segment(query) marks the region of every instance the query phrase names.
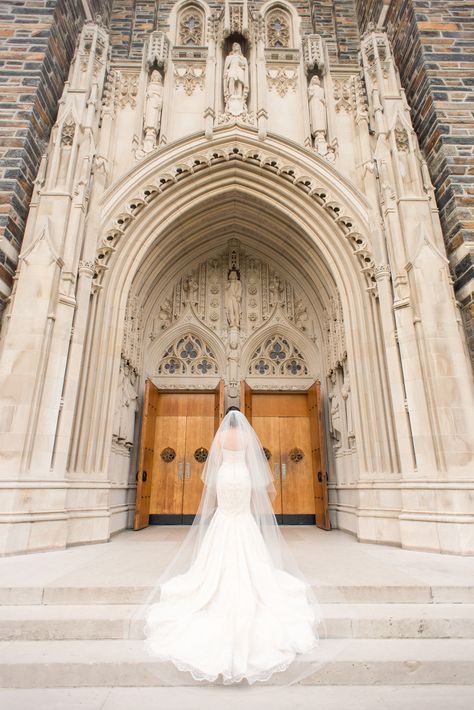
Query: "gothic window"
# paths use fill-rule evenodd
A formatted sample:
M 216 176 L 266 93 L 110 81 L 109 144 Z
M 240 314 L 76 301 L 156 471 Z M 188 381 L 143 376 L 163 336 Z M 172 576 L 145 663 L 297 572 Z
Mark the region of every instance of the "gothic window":
M 200 46 L 204 45 L 204 19 L 203 12 L 195 6 L 191 6 L 184 9 L 179 16 L 178 25 L 178 45 L 185 46 L 191 47 Z
M 248 371 L 250 375 L 271 376 L 303 376 L 308 374 L 308 368 L 303 355 L 287 338 L 280 336 L 272 336 L 264 341 L 254 352 L 252 356 Z
M 157 371 L 158 375 L 191 375 L 206 376 L 218 374 L 218 365 L 214 354 L 210 347 L 199 337 L 192 334 L 186 334 L 185 336 L 181 336 L 165 350 L 159 363 Z
M 290 33 L 291 21 L 289 15 L 285 10 L 277 7 L 268 12 L 266 18 L 266 33 L 267 39 L 266 43 L 267 47 L 277 49 L 290 47 L 291 31 Z

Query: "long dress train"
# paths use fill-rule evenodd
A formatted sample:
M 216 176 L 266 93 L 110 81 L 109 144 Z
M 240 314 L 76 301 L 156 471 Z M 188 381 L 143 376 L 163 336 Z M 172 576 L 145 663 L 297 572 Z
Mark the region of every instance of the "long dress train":
M 160 601 L 149 608 L 145 630 L 147 650 L 160 661 L 172 661 L 178 669 L 190 672 L 196 680 L 215 681 L 221 675 L 224 683 L 234 683 L 246 678 L 249 683 L 268 679 L 274 672 L 286 670 L 298 654 L 306 653 L 317 645 L 315 612 L 307 597 L 307 587 L 301 579 L 274 566 L 259 528 L 250 510 L 251 482 L 243 450 L 224 450 L 222 463 L 217 474 L 217 507 L 195 559 L 189 570 L 170 579 L 162 585 Z

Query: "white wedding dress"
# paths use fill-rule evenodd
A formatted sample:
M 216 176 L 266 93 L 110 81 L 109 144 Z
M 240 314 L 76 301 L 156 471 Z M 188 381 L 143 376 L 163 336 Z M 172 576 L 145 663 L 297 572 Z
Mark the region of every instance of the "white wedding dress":
M 160 601 L 149 608 L 146 617 L 146 643 L 148 652 L 161 661 L 170 661 L 180 670 L 190 672 L 195 679 L 213 682 L 221 676 L 224 683 L 238 682 L 245 678 L 249 683 L 268 679 L 274 672 L 286 670 L 298 654 L 306 653 L 316 647 L 315 612 L 307 597 L 307 586 L 302 579 L 276 567 L 273 563 L 260 530 L 251 511 L 251 481 L 244 450 L 224 449 L 216 480 L 217 506 L 192 565 L 185 573 L 173 577 L 162 584 Z

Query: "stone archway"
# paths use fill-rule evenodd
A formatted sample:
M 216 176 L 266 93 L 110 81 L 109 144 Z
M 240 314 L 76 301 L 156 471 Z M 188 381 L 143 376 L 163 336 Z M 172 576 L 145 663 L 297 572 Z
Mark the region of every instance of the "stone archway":
M 290 144 L 270 140 L 264 155 L 250 131 L 223 131 L 211 150 L 199 142 L 176 146 L 155 159 L 147 159 L 106 195 L 100 225 L 91 222 L 89 228 L 101 231 L 95 269 L 95 286 L 89 320 L 88 348 L 85 357 L 89 369 L 81 384 L 83 394 L 77 407 L 69 463 L 70 469 L 109 473 L 113 419 L 124 330 L 124 314 L 131 289 L 145 307 L 143 318 L 151 316 L 150 293 L 171 278 L 177 261 L 202 260 L 233 234 L 262 255 L 274 254 L 294 281 L 301 284 L 314 305 L 321 370 L 325 377 L 331 367 L 336 367 L 346 356 L 352 370 L 350 391 L 354 439 L 358 446 L 358 471 L 353 465 L 343 468 L 338 478 L 344 484 L 355 480 L 361 473 L 396 467 L 397 452 L 394 446 L 384 376 L 385 367 L 377 364 L 382 352 L 378 309 L 368 211 L 364 199 L 331 168 Z M 349 327 L 342 331 L 342 318 L 333 317 L 338 308 Z

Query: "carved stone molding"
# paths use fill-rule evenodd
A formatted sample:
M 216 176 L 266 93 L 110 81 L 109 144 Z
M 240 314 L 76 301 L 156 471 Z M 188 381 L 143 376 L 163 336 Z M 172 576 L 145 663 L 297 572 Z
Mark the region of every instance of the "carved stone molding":
M 290 90 L 296 92 L 298 74 L 297 76 L 297 70 L 290 67 L 268 67 L 266 73 L 268 86 L 270 90 L 274 90 L 283 98 Z
M 399 123 L 395 126 L 394 131 L 395 141 L 398 152 L 409 152 L 409 140 L 408 133 L 404 126 Z
M 337 79 L 334 82 L 334 90 L 335 108 L 337 113 L 342 112 L 351 112 L 354 110 L 355 102 L 355 92 L 354 77 L 349 77 L 345 78 Z
M 369 239 L 359 231 L 354 217 L 346 213 L 343 205 L 331 199 L 327 189 L 320 186 L 314 177 L 310 177 L 298 167 L 290 165 L 279 157 L 264 149 L 242 145 L 237 141 L 231 141 L 227 144 L 188 156 L 185 161 L 180 159 L 175 166 L 167 166 L 163 173 L 154 174 L 153 183 L 141 189 L 134 199 L 129 199 L 112 219 L 102 238 L 97 252 L 96 267 L 94 278 L 96 284 L 100 284 L 111 258 L 128 227 L 149 203 L 156 200 L 162 192 L 172 188 L 176 183 L 193 176 L 197 169 L 202 170 L 209 169 L 216 163 L 236 160 L 250 163 L 254 168 L 270 171 L 304 192 L 309 201 L 317 204 L 331 216 L 345 239 L 351 244 L 354 256 L 359 262 L 362 272 L 366 277 L 369 288 L 373 288 L 375 283 L 373 272 L 374 263 Z M 224 121 L 229 120 L 224 114 Z
M 79 262 L 79 266 L 78 270 L 79 274 L 84 274 L 90 276 L 94 275 L 94 262 L 91 260 L 82 260 Z
M 175 87 L 183 89 L 187 96 L 191 96 L 197 88 L 204 91 L 205 81 L 205 65 L 178 65 L 174 67 Z
M 313 34 L 311 35 L 307 35 L 303 40 L 303 54 L 304 64 L 306 72 L 317 71 L 324 74 L 325 69 L 324 46 L 323 40 L 321 36 L 317 34 Z
M 344 361 L 347 355 L 345 337 L 345 332 L 342 305 L 339 296 L 330 298 L 329 306 L 324 312 L 324 326 L 326 333 L 326 360 L 327 372 L 331 372 L 335 368 Z
M 136 100 L 138 92 L 138 85 L 139 75 L 136 73 L 123 72 L 119 71 L 119 80 L 118 99 L 119 103 L 122 108 L 128 105 L 132 108 L 136 108 Z
M 72 116 L 67 118 L 62 127 L 61 134 L 61 147 L 71 147 L 73 143 L 76 129 L 76 125 Z
M 376 265 L 374 268 L 374 275 L 376 280 L 381 280 L 386 277 L 390 277 L 391 273 L 391 269 L 390 265 L 386 264 L 379 264 L 381 265 Z
M 166 72 L 170 46 L 169 41 L 165 33 L 158 31 L 154 31 L 148 37 L 148 41 L 146 49 L 146 66 L 149 72 L 154 67 L 162 68 Z

